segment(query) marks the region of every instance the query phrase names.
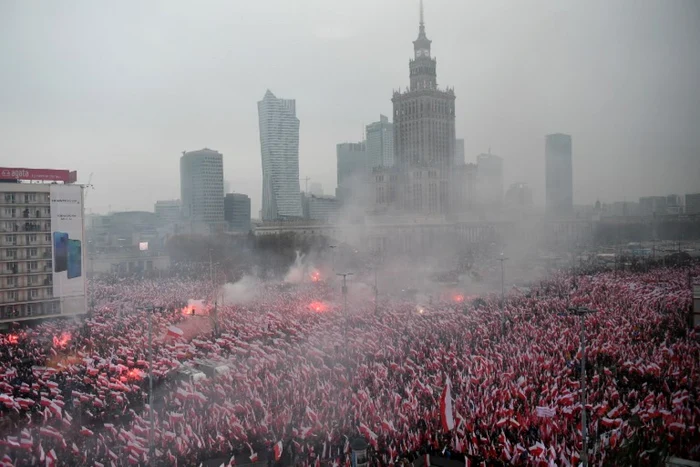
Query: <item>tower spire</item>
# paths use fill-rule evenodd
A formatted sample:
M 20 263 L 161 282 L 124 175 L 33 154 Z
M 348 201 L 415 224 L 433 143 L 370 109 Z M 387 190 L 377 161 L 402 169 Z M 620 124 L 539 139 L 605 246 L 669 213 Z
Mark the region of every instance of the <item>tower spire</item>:
M 423 26 L 424 24 L 424 13 L 423 0 L 420 0 L 419 6 L 420 12 L 420 26 Z

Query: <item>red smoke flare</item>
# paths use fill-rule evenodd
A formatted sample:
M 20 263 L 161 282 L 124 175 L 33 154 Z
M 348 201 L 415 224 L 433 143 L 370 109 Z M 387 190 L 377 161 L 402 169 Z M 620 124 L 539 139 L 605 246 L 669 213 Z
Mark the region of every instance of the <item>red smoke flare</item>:
M 61 348 L 65 348 L 70 340 L 72 338 L 71 337 L 70 333 L 64 332 L 58 337 L 54 336 L 53 339 L 53 343 L 54 347 Z
M 325 312 L 329 309 L 328 305 L 320 301 L 315 301 L 310 303 L 309 308 L 311 310 L 318 313 Z

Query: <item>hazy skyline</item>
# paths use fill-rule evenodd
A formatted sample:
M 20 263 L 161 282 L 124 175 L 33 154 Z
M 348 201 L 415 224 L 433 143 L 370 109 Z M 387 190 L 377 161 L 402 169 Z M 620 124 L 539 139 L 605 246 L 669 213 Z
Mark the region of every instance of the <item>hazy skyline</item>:
M 253 217 L 260 210 L 262 186 L 257 104 L 267 90 L 296 101 L 300 130 L 300 176 L 322 183 L 328 193 L 336 186 L 336 143 L 361 141 L 365 125 L 391 113 L 392 90 L 408 86 L 408 62 L 418 30 L 418 0 L 332 1 L 327 0 L 238 2 L 126 1 L 111 4 L 85 1 L 0 1 L 0 145 L 2 165 L 76 169 L 83 183 L 94 171 L 87 207 L 99 212 L 130 209 L 152 210 L 155 200 L 179 198 L 179 159 L 182 152 L 209 147 L 224 154 L 224 178 L 231 182 L 231 189 L 251 196 Z M 533 1 L 529 2 L 425 0 L 426 29 L 437 62 L 438 84 L 455 88 L 457 138 L 464 138 L 467 163 L 489 149 L 504 159 L 505 183 L 526 182 L 533 187 L 536 204 L 544 201 L 544 135 L 559 132 L 573 135 L 574 204 L 631 200 L 643 195 L 700 192 L 700 3 L 696 1 L 593 1 L 587 2 Z

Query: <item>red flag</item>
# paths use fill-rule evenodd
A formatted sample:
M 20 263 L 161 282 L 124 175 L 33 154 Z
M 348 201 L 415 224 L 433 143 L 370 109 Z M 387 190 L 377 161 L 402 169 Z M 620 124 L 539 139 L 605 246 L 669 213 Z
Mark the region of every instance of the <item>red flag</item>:
M 440 401 L 440 408 L 442 424 L 443 430 L 447 432 L 454 429 L 453 403 L 451 395 L 451 384 L 448 376 Z
M 167 335 L 170 337 L 179 338 L 183 337 L 184 333 L 181 329 L 175 326 L 169 326 L 167 330 Z
M 283 444 L 281 440 L 274 445 L 274 454 L 275 460 L 276 462 L 280 460 L 282 455 L 283 449 Z
M 252 463 L 254 463 L 258 461 L 258 454 L 255 452 L 254 451 L 252 447 L 249 443 L 246 443 L 248 446 L 251 452 L 251 454 L 249 457 Z
M 47 455 L 46 453 L 46 467 L 53 467 L 56 465 L 57 457 L 56 453 L 55 453 L 54 449 L 51 449 Z

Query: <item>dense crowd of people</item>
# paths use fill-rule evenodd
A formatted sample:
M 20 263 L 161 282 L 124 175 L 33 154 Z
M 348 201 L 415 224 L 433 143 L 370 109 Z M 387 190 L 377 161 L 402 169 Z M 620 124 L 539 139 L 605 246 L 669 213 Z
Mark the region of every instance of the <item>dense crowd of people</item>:
M 94 309 L 85 320 L 59 320 L 11 330 L 0 337 L 0 465 L 144 465 L 151 455 L 154 465 L 245 464 L 261 459 L 277 465 L 348 465 L 351 439 L 362 436 L 368 443 L 373 465 L 396 465 L 423 452 L 490 465 L 577 465 L 582 444 L 580 417 L 581 348 L 579 319 L 566 314 L 567 307 L 586 306 L 597 311 L 586 318 L 587 364 L 588 457 L 592 465 L 652 465 L 668 455 L 700 460 L 700 406 L 698 402 L 700 347 L 697 330 L 688 329 L 687 316 L 692 302 L 688 278 L 700 276 L 699 265 L 683 269 L 658 269 L 642 273 L 599 273 L 572 278 L 561 274 L 530 288 L 527 295 L 513 291 L 502 308 L 498 295 L 486 295 L 475 301 L 441 300 L 419 305 L 401 298 L 386 298 L 376 312 L 372 300 L 354 300 L 346 313 L 338 285 L 321 282 L 299 285 L 257 283 L 253 296 L 232 303 L 206 280 L 161 279 L 93 281 L 90 285 Z M 439 400 L 449 379 L 453 401 L 454 429 L 444 431 Z M 216 299 L 216 311 L 190 308 L 188 299 Z M 217 368 L 201 379 L 181 371 L 185 366 Z M 152 347 L 153 412 L 149 404 L 149 351 Z M 154 451 L 150 452 L 150 415 L 154 425 Z

